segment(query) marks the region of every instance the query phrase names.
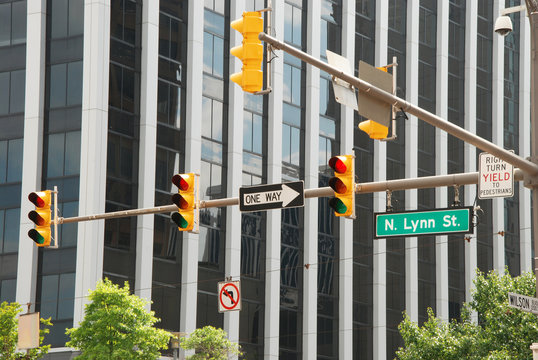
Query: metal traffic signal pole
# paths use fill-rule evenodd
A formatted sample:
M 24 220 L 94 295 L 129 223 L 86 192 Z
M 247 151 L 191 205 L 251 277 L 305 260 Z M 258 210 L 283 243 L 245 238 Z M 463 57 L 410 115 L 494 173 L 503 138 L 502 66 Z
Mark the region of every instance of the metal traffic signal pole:
M 259 33 L 259 39 L 272 45 L 274 48 L 279 49 L 308 63 L 332 75 L 345 81 L 360 90 L 361 95 L 370 96 L 394 106 L 406 112 L 416 116 L 420 119 L 462 140 L 475 146 L 480 149 L 489 153 L 519 168 L 533 177 L 538 177 L 538 165 L 498 146 L 460 127 L 453 124 L 440 117 L 406 101 L 390 93 L 380 89 L 363 80 L 345 73 L 315 58 L 264 33 Z
M 534 0 L 525 0 L 530 26 L 531 50 L 531 156 L 531 160 L 536 163 L 538 162 L 538 108 L 538 19 L 538 1 Z M 538 180 L 536 176 L 525 178 L 525 186 L 532 188 L 532 229 L 534 240 L 534 271 L 536 279 L 536 297 L 538 297 L 538 208 Z
M 436 127 L 441 129 L 454 136 L 515 166 L 524 171 L 525 175 L 525 186 L 532 189 L 533 225 L 533 233 L 535 258 L 534 271 L 536 279 L 536 294 L 538 298 L 538 255 L 538 216 L 538 122 L 537 118 L 538 110 L 538 0 L 526 0 L 526 4 L 531 28 L 531 133 L 531 161 L 527 160 L 435 115 L 396 96 L 380 89 L 363 80 L 350 75 L 315 58 L 264 33 L 259 33 L 259 39 L 278 49 L 282 50 L 356 87 L 360 92 L 360 96 L 371 96 L 399 108 Z
M 477 172 L 445 175 L 420 177 L 418 178 L 390 180 L 375 182 L 359 183 L 355 185 L 355 193 L 361 194 L 385 191 L 395 191 L 402 190 L 452 186 L 457 185 L 470 185 L 478 183 L 479 173 Z M 58 224 L 63 224 L 88 221 L 119 218 L 149 214 L 166 213 L 174 212 L 178 209 L 176 205 L 166 205 L 157 207 L 119 211 L 99 214 L 73 217 L 66 218 L 58 217 Z M 232 198 L 226 198 L 210 200 L 200 200 L 199 208 L 210 208 L 240 205 L 239 197 Z M 329 187 L 323 187 L 322 188 L 304 189 L 304 198 L 326 197 L 334 196 L 334 190 Z M 514 181 L 524 181 L 524 173 L 519 169 L 514 169 Z

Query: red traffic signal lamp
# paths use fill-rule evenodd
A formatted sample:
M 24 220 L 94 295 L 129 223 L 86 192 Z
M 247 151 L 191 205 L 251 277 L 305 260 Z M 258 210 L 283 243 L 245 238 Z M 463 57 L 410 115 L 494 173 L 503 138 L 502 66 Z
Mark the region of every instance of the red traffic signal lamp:
M 179 231 L 192 231 L 198 220 L 197 218 L 198 210 L 196 204 L 198 201 L 198 191 L 196 191 L 195 186 L 197 185 L 196 176 L 194 173 L 189 173 L 185 174 L 177 174 L 172 177 L 172 182 L 178 189 L 178 193 L 172 195 L 172 201 L 178 208 L 178 212 L 172 213 L 171 218 L 178 227 Z
M 355 218 L 355 192 L 354 155 L 341 155 L 330 158 L 328 165 L 334 170 L 334 176 L 329 181 L 329 185 L 334 191 L 335 197 L 329 200 L 329 205 L 334 211 L 336 216 L 341 216 L 351 218 Z
M 231 22 L 230 26 L 234 29 L 240 32 L 243 36 L 242 45 L 234 47 L 230 50 L 230 53 L 240 59 L 243 64 L 241 73 L 235 73 L 230 76 L 230 80 L 238 84 L 244 91 L 252 93 L 260 91 L 263 85 L 263 73 L 261 69 L 264 51 L 261 42 L 258 38 L 258 34 L 263 31 L 263 18 L 260 11 L 255 11 L 251 12 L 243 12 L 242 18 Z
M 51 191 L 49 190 L 38 192 L 33 192 L 29 194 L 28 198 L 35 206 L 35 210 L 33 210 L 28 213 L 28 217 L 35 225 L 34 229 L 29 230 L 28 235 L 39 247 L 49 247 L 51 240 Z

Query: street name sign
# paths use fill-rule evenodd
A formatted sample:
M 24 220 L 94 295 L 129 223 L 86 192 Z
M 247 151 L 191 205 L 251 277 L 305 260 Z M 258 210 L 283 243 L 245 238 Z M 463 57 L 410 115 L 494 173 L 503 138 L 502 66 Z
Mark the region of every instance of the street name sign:
M 508 292 L 508 306 L 519 309 L 523 311 L 530 312 L 538 315 L 538 298 L 526 296 L 515 293 Z
M 486 152 L 479 153 L 479 171 L 478 194 L 478 199 L 486 199 L 498 197 L 512 197 L 514 193 L 513 165 L 502 160 Z
M 296 182 L 292 182 L 277 184 L 262 185 L 247 187 L 240 187 L 239 189 L 240 211 L 244 212 L 265 210 L 298 207 L 304 206 L 304 181 L 298 181 Z
M 473 207 L 464 207 L 460 208 L 451 208 L 422 211 L 420 210 L 414 211 L 375 213 L 374 220 L 375 238 L 382 238 L 404 236 L 437 235 L 443 235 L 463 233 L 473 233 L 472 224 Z
M 224 281 L 218 283 L 219 305 L 218 312 L 223 312 L 241 310 L 241 304 L 240 281 Z

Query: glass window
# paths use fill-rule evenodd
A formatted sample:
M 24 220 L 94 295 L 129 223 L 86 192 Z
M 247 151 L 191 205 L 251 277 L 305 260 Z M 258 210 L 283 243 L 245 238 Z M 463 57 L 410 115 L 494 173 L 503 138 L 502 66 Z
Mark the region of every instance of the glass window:
M 12 31 L 11 36 L 13 45 L 23 43 L 26 41 L 26 26 L 27 12 L 26 1 L 21 1 L 17 2 L 12 2 Z
M 51 0 L 51 35 L 52 39 L 59 38 L 67 37 L 68 34 L 67 29 L 68 0 Z
M 47 177 L 59 177 L 63 175 L 63 170 L 65 151 L 65 133 L 59 133 L 57 134 L 50 134 L 48 137 L 47 160 Z
M 82 78 L 83 64 L 82 60 L 77 62 L 73 62 L 68 64 L 67 71 L 67 105 L 78 105 L 82 104 Z
M 16 139 L 12 140 L 9 140 L 8 154 L 7 159 L 7 182 L 20 182 L 22 178 L 22 166 L 23 144 L 23 139 Z M 1 177 L 0 180 L 1 183 Z
M 75 36 L 83 34 L 84 26 L 84 0 L 69 0 L 69 12 L 68 19 L 69 25 L 68 23 L 69 36 Z
M 11 6 L 10 2 L 5 4 L 0 4 L 0 46 L 5 46 L 10 45 L 11 37 Z
M 65 150 L 65 166 L 64 175 L 74 175 L 80 173 L 80 131 L 66 133 Z
M 20 113 L 24 112 L 25 96 L 25 70 L 20 70 L 16 71 L 11 71 L 10 98 L 10 113 Z
M 10 73 L 8 72 L 1 72 L 0 75 L 0 89 L 6 89 L 6 90 L 10 88 L 9 83 L 10 85 Z M 0 96 L 0 115 L 8 114 L 9 112 L 9 96 Z M 0 6 L 0 15 L 1 13 L 1 4 Z M 2 31 L 0 28 L 0 35 Z M 1 23 L 1 18 L 0 20 L 0 25 Z
M 8 154 L 8 141 L 0 141 L 0 184 L 6 182 L 7 178 L 7 174 Z
M 10 302 L 14 302 L 16 299 L 16 279 L 10 279 L 8 280 L 2 280 L 0 283 L 0 303 L 5 301 Z
M 19 243 L 19 234 L 20 212 L 20 208 L 14 209 L 5 209 L 4 232 L 4 244 L 3 251 L 4 253 L 17 252 Z
M 50 107 L 52 108 L 61 107 L 65 106 L 66 100 L 66 64 L 59 64 L 55 65 L 51 65 L 50 70 L 50 88 L 49 92 L 50 96 Z

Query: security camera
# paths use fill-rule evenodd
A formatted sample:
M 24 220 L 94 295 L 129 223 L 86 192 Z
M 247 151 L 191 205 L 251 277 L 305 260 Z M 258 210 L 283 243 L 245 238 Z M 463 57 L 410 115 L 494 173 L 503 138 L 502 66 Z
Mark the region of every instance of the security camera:
M 509 34 L 513 29 L 512 22 L 509 16 L 503 15 L 505 16 L 499 16 L 496 20 L 494 28 L 495 32 L 503 36 L 505 36 Z

